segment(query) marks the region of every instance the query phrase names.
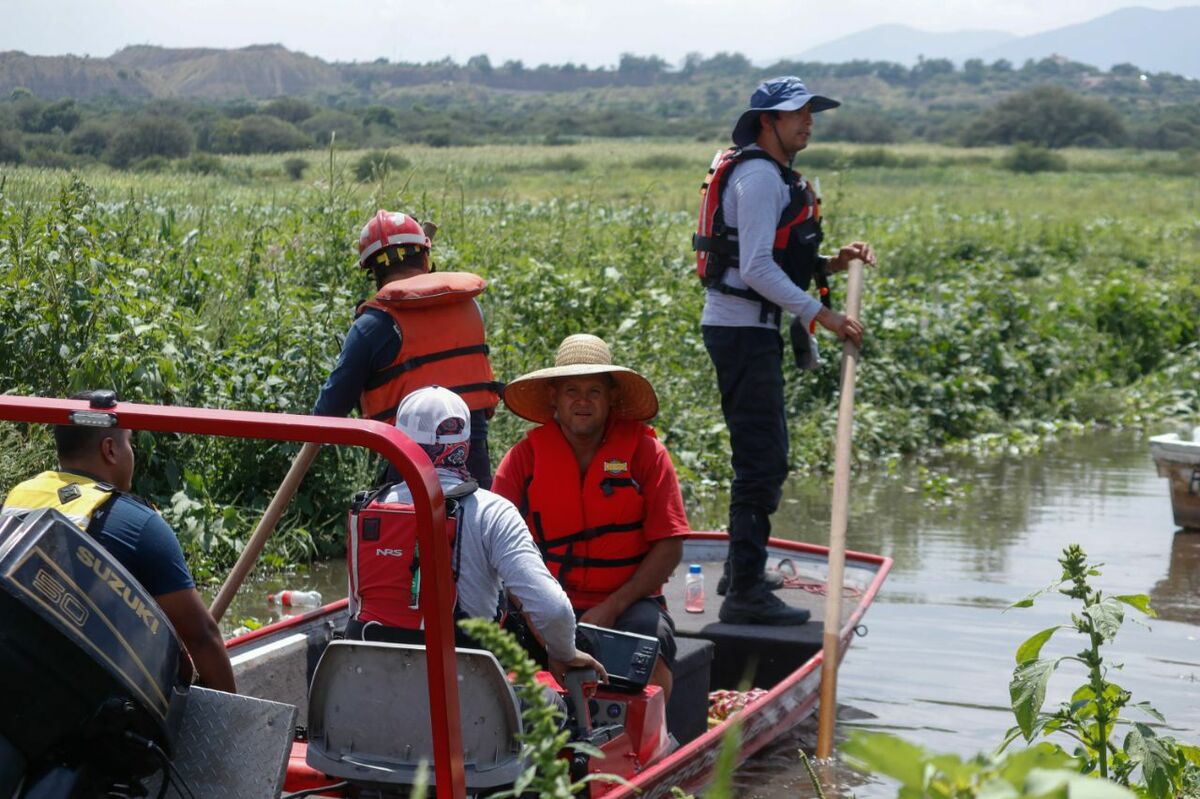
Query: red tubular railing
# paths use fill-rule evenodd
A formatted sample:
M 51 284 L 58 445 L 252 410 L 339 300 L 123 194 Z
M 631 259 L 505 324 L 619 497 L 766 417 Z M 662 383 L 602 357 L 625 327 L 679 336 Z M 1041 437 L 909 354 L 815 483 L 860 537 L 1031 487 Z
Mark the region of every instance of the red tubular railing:
M 412 492 L 416 512 L 419 546 L 435 578 L 422 581 L 422 597 L 429 668 L 428 673 L 437 795 L 463 799 L 465 788 L 452 616 L 453 603 L 449 545 L 443 532 L 445 525 L 444 501 L 438 478 L 423 450 L 395 428 L 376 421 L 255 412 L 158 406 L 122 402 L 108 409 L 92 409 L 86 401 L 0 395 L 0 421 L 71 425 L 70 412 L 85 411 L 113 414 L 117 427 L 155 432 L 212 435 L 365 447 L 379 453 L 395 466 Z

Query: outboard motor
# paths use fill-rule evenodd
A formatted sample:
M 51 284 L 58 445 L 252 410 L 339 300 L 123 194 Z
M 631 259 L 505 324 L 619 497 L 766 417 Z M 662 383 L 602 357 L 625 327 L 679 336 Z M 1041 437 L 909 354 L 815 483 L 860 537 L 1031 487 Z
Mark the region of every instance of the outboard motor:
M 188 694 L 178 677 L 182 648 L 175 631 L 153 598 L 110 554 L 55 509 L 46 509 L 0 519 L 0 708 L 0 796 L 38 797 L 140 796 L 145 792 L 138 780 L 167 767 L 174 736 Z

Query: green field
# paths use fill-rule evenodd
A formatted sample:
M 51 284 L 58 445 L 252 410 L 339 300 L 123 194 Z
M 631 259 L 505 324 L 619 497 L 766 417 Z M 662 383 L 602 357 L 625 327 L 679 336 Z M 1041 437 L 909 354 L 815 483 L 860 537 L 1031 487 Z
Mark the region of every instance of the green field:
M 219 175 L 123 173 L 100 167 L 79 174 L 4 166 L 0 182 L 0 392 L 60 396 L 85 387 L 112 386 L 131 401 L 307 413 L 336 356 L 354 306 L 371 288 L 355 267 L 353 244 L 359 227 L 377 207 L 399 208 L 441 224 L 434 258 L 440 269 L 474 270 L 491 281 L 483 300 L 497 374 L 502 380 L 547 364 L 563 335 L 587 330 L 608 338 L 619 361 L 644 371 L 658 389 L 663 409 L 655 425 L 676 459 L 697 528 L 724 523 L 713 497 L 729 475 L 727 438 L 698 324 L 702 298 L 688 245 L 699 183 L 718 142 L 600 140 L 560 147 L 403 148 L 409 166 L 355 182 L 355 152 L 224 158 Z M 1200 415 L 1200 184 L 1193 156 L 1116 150 L 1065 152 L 1066 171 L 1019 174 L 1001 167 L 1005 150 L 920 147 L 817 147 L 798 158 L 797 168 L 820 179 L 831 241 L 868 238 L 879 250 L 880 268 L 868 275 L 863 314 L 868 333 L 859 372 L 856 453 L 863 465 L 943 447 L 1022 442 L 1067 423 L 1141 423 L 1153 417 Z M 158 503 L 183 536 L 201 578 L 230 559 L 282 477 L 296 447 L 140 434 L 137 490 Z M 268 560 L 276 566 L 340 548 L 342 517 L 350 494 L 370 480 L 370 457 L 330 449 L 307 479 Z M 815 373 L 787 372 L 795 470 L 824 468 L 830 457 L 838 370 L 835 341 L 822 334 L 824 366 Z M 47 431 L 0 426 L 0 491 L 51 460 Z M 494 462 L 519 435 L 525 424 L 501 409 L 491 433 Z M 283 163 L 298 156 L 310 162 L 301 180 L 288 179 Z

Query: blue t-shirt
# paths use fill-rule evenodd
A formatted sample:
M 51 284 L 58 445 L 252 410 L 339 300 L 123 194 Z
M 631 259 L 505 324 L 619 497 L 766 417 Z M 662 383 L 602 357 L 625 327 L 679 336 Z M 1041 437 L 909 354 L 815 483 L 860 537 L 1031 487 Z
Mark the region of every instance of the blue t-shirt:
M 186 563 L 182 549 L 174 532 L 162 517 L 150 507 L 126 495 L 121 495 L 97 510 L 89 529 L 90 534 L 132 574 L 153 597 L 195 587 L 194 581 Z
M 313 411 L 313 415 L 344 417 L 356 406 L 367 382 L 371 375 L 388 367 L 395 361 L 401 347 L 401 336 L 389 314 L 376 308 L 368 308 L 357 317 L 349 331 L 335 367 L 323 386 Z

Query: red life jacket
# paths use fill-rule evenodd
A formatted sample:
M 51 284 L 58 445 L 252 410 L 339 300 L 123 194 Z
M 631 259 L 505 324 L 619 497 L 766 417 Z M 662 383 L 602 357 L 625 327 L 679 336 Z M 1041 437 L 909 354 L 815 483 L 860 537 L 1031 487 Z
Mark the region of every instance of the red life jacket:
M 559 580 L 576 610 L 595 606 L 630 579 L 650 548 L 642 533 L 645 511 L 641 488 L 629 473 L 634 453 L 643 436 L 654 436 L 654 430 L 641 422 L 617 420 L 610 425 L 605 438 L 581 481 L 576 455 L 556 424 L 546 424 L 527 433 L 534 453 L 533 477 L 527 488 L 525 514 L 531 530 L 552 574 Z
M 360 493 L 352 504 L 347 528 L 347 558 L 350 618 L 363 622 L 376 622 L 388 627 L 415 630 L 424 628 L 424 618 L 420 600 L 421 572 L 415 507 L 410 504 L 383 502 L 382 498 L 393 485 L 389 484 L 369 492 Z M 468 481 L 446 494 L 446 532 L 452 555 L 452 574 L 456 584 L 462 555 L 457 535 L 461 507 L 458 500 L 477 489 L 475 481 Z M 455 609 L 456 617 L 458 613 L 456 597 Z
M 789 188 L 790 198 L 777 222 L 773 247 L 773 258 L 795 284 L 806 291 L 815 278 L 822 303 L 829 308 L 827 275 L 819 251 L 823 238 L 819 198 L 806 180 L 793 170 L 780 164 L 763 150 L 734 147 L 716 154 L 701 189 L 701 198 L 698 222 L 693 244 L 697 260 L 697 274 L 703 285 L 731 295 L 759 302 L 762 306 L 762 321 L 774 314 L 778 321 L 780 308 L 750 288 L 740 289 L 726 285 L 722 279 L 727 269 L 738 268 L 739 247 L 736 238 L 737 230 L 724 224 L 723 197 L 733 169 L 742 162 L 753 159 L 768 160 L 779 169 L 780 177 Z
M 492 410 L 498 403 L 502 384 L 496 382 L 489 362 L 482 317 L 473 299 L 485 289 L 486 281 L 471 273 L 433 272 L 387 283 L 372 299 L 359 306 L 359 315 L 366 308 L 376 308 L 389 314 L 402 338 L 400 351 L 394 362 L 369 378 L 359 399 L 362 417 L 393 423 L 399 401 L 416 389 L 431 385 L 449 388 L 462 396 L 471 410 Z

